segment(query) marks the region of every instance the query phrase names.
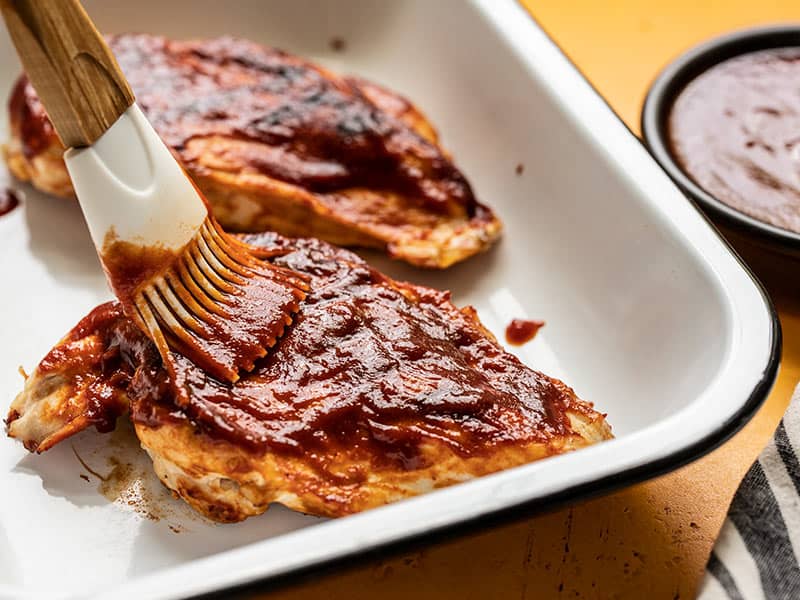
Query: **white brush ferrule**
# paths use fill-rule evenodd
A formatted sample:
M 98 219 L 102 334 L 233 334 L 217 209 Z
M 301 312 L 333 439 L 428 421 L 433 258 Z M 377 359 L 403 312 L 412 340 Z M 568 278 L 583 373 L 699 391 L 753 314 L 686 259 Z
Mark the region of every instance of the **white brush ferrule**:
M 120 117 L 92 146 L 84 148 L 70 148 L 64 153 L 65 162 L 96 248 L 101 252 L 109 234 L 116 240 L 147 246 L 156 246 L 176 250 L 183 248 L 193 237 L 207 217 L 207 209 L 191 181 L 136 104 L 132 104 Z

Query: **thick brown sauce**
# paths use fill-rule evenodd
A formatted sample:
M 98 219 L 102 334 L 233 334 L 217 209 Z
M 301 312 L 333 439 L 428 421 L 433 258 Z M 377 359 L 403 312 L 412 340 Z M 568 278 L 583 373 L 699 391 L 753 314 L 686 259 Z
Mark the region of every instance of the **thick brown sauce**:
M 476 202 L 466 178 L 436 146 L 419 135 L 405 123 L 383 111 L 367 98 L 358 79 L 337 76 L 293 55 L 243 40 L 224 38 L 201 41 L 175 41 L 143 34 L 110 35 L 109 42 L 141 106 L 165 142 L 173 148 L 187 165 L 194 159 L 188 143 L 195 138 L 221 136 L 264 143 L 258 152 L 248 153 L 251 168 L 276 179 L 301 186 L 313 192 L 328 192 L 362 186 L 413 196 L 430 209 L 450 214 L 476 214 Z M 49 145 L 54 132 L 31 86 L 24 80 L 19 82 L 10 102 L 11 119 L 26 129 L 21 136 L 26 156 L 34 156 Z
M 15 192 L 9 188 L 0 189 L 0 217 L 10 212 L 19 205 L 19 200 Z
M 571 431 L 565 410 L 581 410 L 570 388 L 526 367 L 483 334 L 469 310 L 460 311 L 449 302 L 447 293 L 406 285 L 398 288 L 355 256 L 314 240 L 292 242 L 289 254 L 275 258 L 273 262 L 311 276 L 311 291 L 293 325 L 256 369 L 232 385 L 215 379 L 177 353 L 166 370 L 147 339 L 123 317 L 118 304 L 103 305 L 87 319 L 118 347 L 124 387 L 130 399 L 133 421 L 153 426 L 188 419 L 207 436 L 227 440 L 256 452 L 265 451 L 301 455 L 334 478 L 336 455 L 364 459 L 375 465 L 387 464 L 406 469 L 423 467 L 419 445 L 434 438 L 463 456 L 479 456 L 502 444 L 543 443 Z M 260 245 L 275 248 L 289 243 L 269 233 L 251 238 Z
M 144 246 L 119 240 L 113 228 L 106 234 L 102 251 L 102 263 L 108 280 L 116 296 L 124 303 L 130 303 L 142 287 L 169 268 L 178 260 L 178 254 L 174 251 L 158 246 Z
M 695 182 L 718 199 L 733 208 L 769 224 L 800 233 L 800 48 L 784 48 L 749 53 L 720 63 L 693 80 L 677 98 L 669 116 L 669 137 L 673 152 L 679 163 Z
M 9 98 L 8 108 L 11 126 L 18 129 L 17 133 L 22 143 L 22 150 L 26 158 L 31 159 L 45 151 L 56 137 L 55 131 L 44 109 L 38 96 L 26 77 L 22 76 L 16 83 Z
M 229 262 L 240 265 L 241 273 L 213 270 L 221 284 L 196 276 L 201 272 L 202 254 L 195 237 L 182 251 L 177 252 L 156 246 L 143 246 L 119 240 L 112 230 L 106 237 L 102 251 L 104 268 L 116 296 L 122 303 L 128 315 L 139 315 L 141 305 L 153 314 L 169 347 L 176 349 L 198 366 L 219 379 L 227 381 L 237 381 L 241 370 L 250 370 L 283 333 L 306 294 L 307 286 L 304 276 L 256 258 L 244 244 L 225 242 L 230 238 L 217 228 L 220 237 L 215 256 L 224 255 Z M 160 299 L 167 306 L 164 289 L 169 291 L 194 319 L 192 323 L 180 320 L 179 313 L 173 310 L 166 311 L 178 319 L 179 327 L 173 327 L 161 317 L 153 298 Z M 147 322 L 148 314 L 141 313 L 142 321 Z M 161 288 L 155 284 L 158 280 L 166 282 Z
M 513 319 L 506 328 L 505 335 L 507 342 L 514 345 L 522 345 L 534 339 L 539 330 L 545 325 L 544 321 L 537 320 L 517 319 Z
M 80 389 L 86 402 L 80 414 L 101 432 L 108 432 L 114 429 L 117 418 L 128 409 L 128 401 L 124 396 L 138 364 L 158 357 L 155 348 L 123 314 L 118 304 L 107 303 L 98 307 L 76 325 L 64 341 L 52 349 L 39 364 L 38 371 L 42 374 L 57 372 L 76 389 Z M 83 339 L 93 333 L 98 334 L 88 345 Z M 75 410 L 69 401 L 61 408 L 68 411 Z M 37 448 L 29 448 L 32 452 Z

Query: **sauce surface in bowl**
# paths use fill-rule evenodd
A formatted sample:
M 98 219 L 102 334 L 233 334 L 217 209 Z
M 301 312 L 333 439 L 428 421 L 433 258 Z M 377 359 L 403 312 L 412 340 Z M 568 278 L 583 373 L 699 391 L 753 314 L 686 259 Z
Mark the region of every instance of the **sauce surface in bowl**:
M 672 152 L 683 170 L 701 187 L 728 206 L 764 222 L 792 231 L 800 233 L 800 47 L 764 50 L 741 55 L 717 64 L 690 82 L 673 103 L 668 122 L 668 134 Z

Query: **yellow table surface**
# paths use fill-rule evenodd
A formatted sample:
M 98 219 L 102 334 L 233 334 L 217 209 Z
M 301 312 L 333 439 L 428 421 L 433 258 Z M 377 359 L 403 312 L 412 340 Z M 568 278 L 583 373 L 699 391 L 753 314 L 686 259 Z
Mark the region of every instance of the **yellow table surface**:
M 710 551 L 739 481 L 770 437 L 789 400 L 800 373 L 800 291 L 790 289 L 772 257 L 755 257 L 757 272 L 763 277 L 779 311 L 784 334 L 783 361 L 777 383 L 763 408 L 739 434 L 711 454 L 675 472 L 619 492 L 521 522 L 390 559 L 365 564 L 259 597 L 289 599 L 426 598 L 641 598 L 662 599 L 693 598 Z M 800 3 L 796 0 L 660 0 L 522 0 L 528 8 L 635 132 L 646 89 L 661 68 L 687 47 L 725 31 L 758 24 L 800 19 Z

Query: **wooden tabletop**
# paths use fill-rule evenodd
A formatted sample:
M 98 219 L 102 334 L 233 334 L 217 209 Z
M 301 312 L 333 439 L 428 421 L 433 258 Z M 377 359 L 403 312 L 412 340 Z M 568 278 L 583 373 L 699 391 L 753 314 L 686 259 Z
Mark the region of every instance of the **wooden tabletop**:
M 776 384 L 764 407 L 738 435 L 711 454 L 671 474 L 598 499 L 582 503 L 512 525 L 391 559 L 373 562 L 260 597 L 299 600 L 380 598 L 385 599 L 572 598 L 693 599 L 704 566 L 739 481 L 770 437 L 800 377 L 800 284 L 792 290 L 784 266 L 777 259 L 740 248 L 765 282 L 779 311 L 784 335 L 782 367 Z M 795 0 L 674 0 L 657 2 L 641 0 L 522 0 L 542 26 L 549 32 L 631 128 L 638 133 L 639 113 L 647 88 L 660 69 L 683 50 L 718 33 L 748 26 L 783 21 L 800 21 L 800 4 Z

